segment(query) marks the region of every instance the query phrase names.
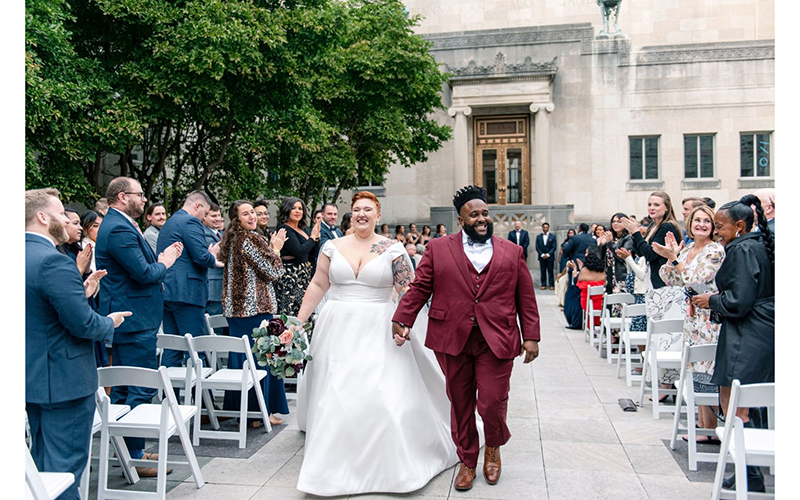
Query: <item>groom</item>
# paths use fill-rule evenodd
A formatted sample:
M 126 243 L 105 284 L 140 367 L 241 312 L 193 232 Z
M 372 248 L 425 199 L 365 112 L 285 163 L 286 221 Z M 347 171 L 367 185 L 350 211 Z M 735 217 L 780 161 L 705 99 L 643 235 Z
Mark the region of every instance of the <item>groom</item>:
M 401 301 L 392 319 L 395 339 L 400 346 L 407 338 L 418 313 L 431 295 L 426 346 L 434 351 L 446 379 L 447 393 L 451 403 L 451 430 L 461 463 L 454 487 L 458 490 L 468 490 L 472 487 L 480 447 L 475 415 L 476 407 L 484 422 L 485 450 L 483 474 L 489 484 L 496 484 L 502 471 L 499 449 L 511 437 L 506 421 L 510 377 L 515 357 L 525 353 L 524 363 L 529 363 L 538 356 L 540 335 L 538 311 L 531 276 L 523 256 L 522 248 L 507 240 L 492 236 L 492 223 L 483 187 L 469 186 L 457 191 L 453 201 L 463 231 L 430 241 L 416 270 L 416 277 Z M 517 316 L 523 332 L 518 329 Z

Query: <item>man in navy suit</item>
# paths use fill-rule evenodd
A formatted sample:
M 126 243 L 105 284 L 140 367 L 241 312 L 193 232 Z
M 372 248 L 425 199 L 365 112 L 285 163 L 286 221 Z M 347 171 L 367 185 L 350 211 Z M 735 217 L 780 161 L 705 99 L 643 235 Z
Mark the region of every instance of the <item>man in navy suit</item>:
M 523 255 L 526 261 L 528 255 L 527 251 L 530 243 L 529 234 L 526 230 L 521 229 L 521 221 L 514 221 L 514 230 L 509 232 L 507 239 L 521 246 L 523 250 Z
M 219 243 L 206 244 L 204 226 L 201 221 L 206 215 L 212 202 L 204 191 L 193 191 L 186 196 L 182 209 L 178 210 L 168 219 L 159 232 L 157 251 L 161 252 L 177 242 L 182 244 L 184 251 L 165 275 L 163 329 L 165 334 L 182 335 L 189 333 L 196 337 L 207 334 L 204 314 L 208 298 L 207 277 L 207 269 L 217 267 L 216 256 L 219 250 Z M 162 356 L 162 366 L 180 366 L 187 353 L 166 349 Z
M 31 454 L 39 470 L 49 472 L 71 472 L 76 480 L 59 498 L 76 498 L 78 485 L 87 463 L 95 405 L 93 396 L 98 387 L 93 341 L 110 341 L 116 328 L 130 312 L 114 312 L 105 317 L 93 312 L 86 299 L 97 289 L 98 280 L 87 280 L 85 285 L 73 259 L 56 251 L 55 246 L 68 240 L 66 225 L 68 220 L 56 189 L 38 189 L 25 192 L 26 229 L 25 338 L 25 398 L 32 439 Z
M 548 285 L 552 291 L 554 288 L 554 268 L 556 244 L 556 237 L 549 232 L 550 225 L 546 222 L 542 224 L 542 234 L 537 235 L 535 246 L 537 251 L 540 268 L 540 282 L 543 291 Z
M 321 248 L 327 240 L 339 238 L 343 236 L 341 230 L 337 227 L 338 211 L 337 205 L 332 203 L 328 203 L 323 206 L 323 218 L 320 224 L 320 235 L 319 248 Z
M 215 315 L 222 314 L 221 296 L 222 290 L 223 272 L 223 268 L 219 267 L 207 269 L 208 285 L 208 298 L 206 303 L 205 312 L 211 315 Z M 224 222 L 219 205 L 212 202 L 209 211 L 202 220 L 205 240 L 205 244 L 208 246 L 214 245 L 220 242 L 222 238 L 222 230 L 224 226 Z
M 112 363 L 116 366 L 130 366 L 157 369 L 156 340 L 163 313 L 163 280 L 168 268 L 172 266 L 183 250 L 182 244 L 176 243 L 157 256 L 143 237 L 140 228 L 134 219 L 142 215 L 146 199 L 138 181 L 124 177 L 118 177 L 111 181 L 107 189 L 108 210 L 98 232 L 96 244 L 96 268 L 107 270 L 108 274 L 101 282 L 98 313 L 107 314 L 113 310 L 129 310 L 134 314 L 114 335 L 112 347 Z M 111 401 L 115 404 L 127 404 L 133 408 L 141 404 L 150 402 L 156 393 L 155 389 L 132 386 L 117 386 L 111 390 Z M 125 438 L 132 458 L 158 459 L 156 454 L 143 454 L 144 438 Z M 136 467 L 140 476 L 152 477 L 158 474 L 156 468 Z
M 589 226 L 585 223 L 581 223 L 579 226 L 579 233 L 569 239 L 563 250 L 569 260 L 577 259 L 583 262 L 585 258 L 585 252 L 587 248 L 598 243 L 588 234 Z

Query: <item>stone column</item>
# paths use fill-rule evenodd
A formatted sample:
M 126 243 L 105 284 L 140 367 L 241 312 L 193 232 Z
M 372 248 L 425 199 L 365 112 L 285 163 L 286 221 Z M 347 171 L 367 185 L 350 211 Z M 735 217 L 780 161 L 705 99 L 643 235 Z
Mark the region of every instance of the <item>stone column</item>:
M 448 109 L 448 113 L 451 117 L 455 117 L 454 134 L 453 133 L 454 145 L 454 190 L 457 190 L 469 184 L 469 153 L 468 149 L 469 145 L 469 141 L 467 121 L 467 117 L 471 115 L 471 107 L 467 106 L 461 107 L 452 107 Z
M 549 142 L 550 128 L 549 115 L 554 109 L 554 103 L 532 103 L 529 109 L 535 115 L 534 126 L 534 140 L 536 184 L 535 199 L 532 195 L 532 204 L 539 205 L 548 205 L 551 203 L 550 198 L 551 189 L 550 184 L 550 169 L 551 171 Z

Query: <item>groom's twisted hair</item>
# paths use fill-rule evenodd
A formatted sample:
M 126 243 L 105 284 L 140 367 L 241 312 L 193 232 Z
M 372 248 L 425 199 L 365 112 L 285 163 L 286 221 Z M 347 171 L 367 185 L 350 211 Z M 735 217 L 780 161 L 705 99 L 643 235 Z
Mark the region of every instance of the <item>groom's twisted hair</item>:
M 470 185 L 463 188 L 456 192 L 453 201 L 457 214 L 460 214 L 460 209 L 468 202 L 474 199 L 479 199 L 485 202 L 487 202 L 485 189 L 474 185 Z

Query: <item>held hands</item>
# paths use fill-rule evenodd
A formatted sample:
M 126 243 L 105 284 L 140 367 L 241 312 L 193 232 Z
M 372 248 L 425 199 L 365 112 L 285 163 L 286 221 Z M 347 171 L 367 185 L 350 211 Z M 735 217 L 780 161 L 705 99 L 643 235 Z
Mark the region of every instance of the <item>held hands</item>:
M 120 312 L 113 312 L 108 315 L 113 320 L 114 324 L 114 328 L 118 328 L 124 321 L 124 318 L 132 315 L 132 311 L 122 311 Z
M 90 275 L 84 282 L 85 296 L 88 298 L 95 294 L 99 286 L 99 282 L 103 277 L 107 275 L 107 270 L 97 270 Z
M 282 249 L 287 238 L 285 229 L 281 228 L 274 234 L 272 236 L 270 240 L 270 246 L 274 252 L 279 254 Z
M 91 243 L 87 243 L 85 248 L 79 252 L 76 258 L 77 266 L 79 271 L 82 275 L 86 272 L 91 262 L 93 251 L 93 247 Z
M 392 327 L 393 337 L 397 346 L 399 347 L 403 345 L 407 340 L 410 340 L 410 332 L 408 327 L 403 326 L 396 322 L 392 322 Z
M 175 242 L 164 250 L 158 257 L 158 262 L 163 264 L 169 269 L 181 255 L 183 250 L 183 244 L 180 242 Z
M 539 353 L 539 342 L 534 340 L 527 340 L 522 343 L 520 355 L 525 355 L 523 363 L 529 363 L 538 357 Z

